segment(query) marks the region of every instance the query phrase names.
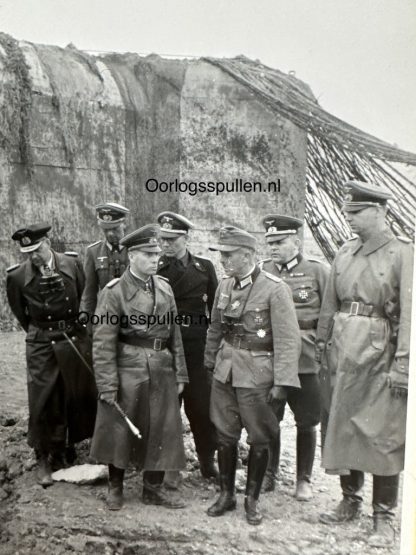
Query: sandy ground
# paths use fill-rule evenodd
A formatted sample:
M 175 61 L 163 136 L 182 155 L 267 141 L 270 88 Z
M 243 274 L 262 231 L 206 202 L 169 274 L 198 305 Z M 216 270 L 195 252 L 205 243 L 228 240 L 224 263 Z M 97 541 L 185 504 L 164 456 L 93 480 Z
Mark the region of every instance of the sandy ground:
M 262 495 L 261 506 L 266 518 L 260 527 L 246 525 L 243 508 L 243 493 L 238 493 L 237 510 L 219 518 L 211 518 L 206 515 L 206 510 L 216 497 L 215 485 L 201 478 L 196 463 L 191 437 L 188 431 L 184 434 L 188 458 L 188 466 L 178 493 L 188 502 L 185 509 L 176 511 L 146 506 L 141 501 L 141 477 L 133 470 L 127 474 L 125 486 L 125 506 L 117 513 L 107 511 L 104 503 L 106 483 L 80 486 L 58 482 L 46 490 L 37 485 L 35 479 L 36 464 L 26 442 L 27 408 L 25 377 L 24 335 L 21 331 L 0 334 L 0 483 L 0 551 L 1 555 L 34 554 L 51 554 L 58 555 L 66 553 L 131 555 L 152 553 L 156 555 L 181 554 L 210 554 L 341 555 L 399 554 L 399 544 L 390 550 L 368 548 L 366 541 L 372 526 L 371 515 L 371 477 L 367 479 L 364 510 L 361 519 L 353 523 L 330 527 L 317 523 L 319 513 L 336 505 L 340 498 L 338 478 L 326 476 L 320 466 L 319 455 L 315 464 L 314 479 L 314 499 L 308 503 L 299 503 L 293 498 L 295 459 L 295 428 L 289 410 L 283 423 L 283 445 L 280 478 L 276 492 Z M 80 462 L 87 461 L 88 445 L 82 445 Z M 244 479 L 244 466 L 239 472 L 242 483 Z M 244 459 L 245 448 L 243 444 L 241 451 Z M 189 428 L 184 419 L 184 429 Z

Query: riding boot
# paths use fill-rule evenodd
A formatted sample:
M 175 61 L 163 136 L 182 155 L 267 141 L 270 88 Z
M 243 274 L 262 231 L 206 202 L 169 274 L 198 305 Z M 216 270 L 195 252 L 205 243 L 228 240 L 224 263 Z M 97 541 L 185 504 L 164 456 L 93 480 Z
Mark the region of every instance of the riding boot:
M 106 502 L 108 509 L 113 510 L 120 510 L 123 504 L 123 489 L 124 469 L 118 468 L 111 464 L 108 465 L 109 475 L 109 479 L 108 492 Z
M 213 517 L 222 516 L 225 512 L 233 510 L 236 508 L 235 488 L 235 479 L 237 462 L 238 450 L 237 444 L 227 445 L 220 444 L 218 447 L 219 478 L 221 491 L 220 495 L 216 502 L 207 510 L 207 514 Z
M 316 430 L 313 427 L 309 429 L 297 429 L 297 436 L 296 444 L 297 452 L 297 482 L 295 496 L 299 501 L 309 501 L 313 496 L 311 484 L 311 478 L 314 459 L 315 454 L 317 434 Z
M 245 506 L 246 518 L 247 522 L 252 525 L 259 525 L 263 519 L 263 515 L 258 510 L 257 505 L 261 489 L 264 476 L 267 468 L 269 455 L 269 448 L 251 446 L 249 451 L 247 477 L 247 479 L 244 506 Z
M 278 433 L 274 439 L 271 442 L 269 446 L 269 457 L 268 466 L 264 477 L 261 491 L 262 493 L 274 491 L 279 471 L 280 453 L 281 446 L 280 437 L 280 428 Z

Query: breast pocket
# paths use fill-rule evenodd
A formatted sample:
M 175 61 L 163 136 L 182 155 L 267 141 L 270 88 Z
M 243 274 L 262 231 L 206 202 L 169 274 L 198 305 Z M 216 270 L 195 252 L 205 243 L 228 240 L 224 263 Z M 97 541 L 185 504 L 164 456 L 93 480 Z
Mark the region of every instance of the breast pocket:
M 270 318 L 270 313 L 269 304 L 259 303 L 255 305 L 250 305 L 246 307 L 244 314 L 244 323 L 246 328 L 255 332 L 262 330 L 270 329 L 271 325 Z M 259 337 L 264 337 L 264 335 L 260 334 Z
M 317 283 L 312 279 L 303 278 L 302 280 L 294 280 L 289 283 L 292 290 L 292 294 L 294 303 L 299 304 L 311 304 L 316 298 L 319 303 L 319 297 L 318 292 Z

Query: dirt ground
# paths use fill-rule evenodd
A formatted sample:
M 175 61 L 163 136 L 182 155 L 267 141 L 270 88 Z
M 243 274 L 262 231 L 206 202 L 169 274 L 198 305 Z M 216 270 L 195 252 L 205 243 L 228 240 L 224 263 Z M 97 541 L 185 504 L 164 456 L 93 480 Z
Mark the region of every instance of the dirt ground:
M 0 554 L 5 555 L 78 553 L 83 554 L 133 555 L 204 554 L 342 555 L 399 554 L 399 543 L 390 551 L 370 548 L 365 541 L 372 527 L 371 514 L 371 478 L 367 479 L 363 516 L 357 522 L 331 527 L 318 523 L 318 513 L 334 506 L 341 499 L 337 477 L 327 476 L 320 467 L 319 452 L 314 471 L 314 499 L 308 503 L 299 503 L 293 497 L 295 461 L 295 428 L 289 410 L 283 423 L 283 443 L 280 478 L 276 492 L 262 495 L 261 506 L 265 516 L 263 524 L 255 528 L 245 523 L 242 492 L 238 493 L 237 510 L 219 518 L 211 518 L 206 515 L 206 510 L 216 497 L 215 485 L 200 477 L 189 431 L 185 435 L 188 463 L 179 492 L 188 504 L 184 510 L 175 510 L 145 506 L 141 501 L 141 478 L 134 470 L 128 472 L 125 485 L 125 505 L 120 512 L 107 512 L 104 502 L 107 483 L 81 486 L 58 482 L 46 490 L 38 486 L 35 480 L 36 463 L 26 443 L 27 411 L 25 375 L 24 335 L 21 331 L 0 334 L 0 508 Z M 79 462 L 87 462 L 88 445 L 82 445 Z M 244 480 L 244 465 L 239 472 L 242 484 Z M 243 443 L 241 453 L 244 462 L 246 447 Z

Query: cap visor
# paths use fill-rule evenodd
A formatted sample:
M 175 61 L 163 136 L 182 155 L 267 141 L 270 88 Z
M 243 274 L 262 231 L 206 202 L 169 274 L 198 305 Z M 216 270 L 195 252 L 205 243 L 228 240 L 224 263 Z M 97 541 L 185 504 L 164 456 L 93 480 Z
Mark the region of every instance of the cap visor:
M 130 251 L 134 251 L 137 250 L 145 252 L 154 253 L 158 253 L 162 252 L 162 250 L 159 246 L 155 245 L 156 246 L 133 246 L 127 249 Z
M 20 250 L 23 253 L 33 252 L 39 248 L 42 242 L 41 240 L 40 242 L 33 245 L 28 246 L 24 247 L 21 247 Z
M 101 228 L 105 229 L 109 229 L 117 227 L 125 221 L 125 219 L 124 217 L 114 221 L 104 221 L 100 219 L 98 219 L 98 224 Z
M 183 236 L 187 234 L 186 230 L 180 231 L 182 230 L 171 230 L 161 229 L 160 232 L 160 237 L 169 238 L 175 238 Z
M 214 245 L 207 248 L 212 251 L 229 252 L 231 252 L 237 250 L 240 248 L 241 248 L 241 246 L 229 245 Z

